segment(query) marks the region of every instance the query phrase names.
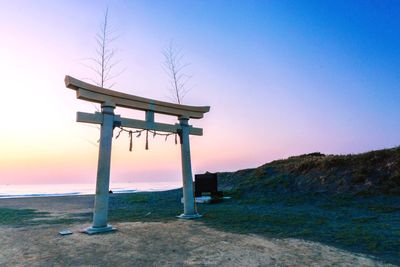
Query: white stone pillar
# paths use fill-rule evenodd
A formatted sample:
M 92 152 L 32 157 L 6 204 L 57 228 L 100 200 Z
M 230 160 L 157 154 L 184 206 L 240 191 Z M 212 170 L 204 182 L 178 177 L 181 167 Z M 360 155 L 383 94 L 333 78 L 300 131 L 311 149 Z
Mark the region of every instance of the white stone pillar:
M 85 230 L 86 233 L 91 234 L 112 231 L 116 229 L 107 224 L 108 212 L 109 188 L 111 154 L 113 130 L 115 105 L 109 104 L 103 104 L 102 109 L 103 121 L 101 125 L 101 129 L 99 149 L 98 164 L 97 174 L 96 189 L 93 218 L 93 225 Z
M 189 129 L 188 118 L 184 117 L 179 118 L 181 130 L 180 134 L 181 148 L 182 174 L 183 182 L 183 195 L 184 213 L 177 217 L 184 219 L 192 219 L 201 217 L 201 215 L 197 213 L 194 196 L 193 183 L 193 178 L 191 164 L 190 147 L 189 136 Z

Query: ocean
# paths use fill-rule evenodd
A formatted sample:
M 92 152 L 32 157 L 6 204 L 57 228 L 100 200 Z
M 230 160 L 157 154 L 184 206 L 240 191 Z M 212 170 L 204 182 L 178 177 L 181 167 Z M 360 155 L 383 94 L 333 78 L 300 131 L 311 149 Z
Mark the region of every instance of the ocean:
M 80 195 L 89 195 L 95 193 L 95 181 L 91 184 L 42 184 L 20 185 L 0 185 L 0 198 L 10 198 L 33 197 L 59 196 Z M 134 192 L 157 191 L 162 191 L 182 187 L 181 182 L 153 182 L 149 183 L 139 182 L 133 182 L 131 183 L 110 183 L 110 189 L 115 193 L 130 193 Z

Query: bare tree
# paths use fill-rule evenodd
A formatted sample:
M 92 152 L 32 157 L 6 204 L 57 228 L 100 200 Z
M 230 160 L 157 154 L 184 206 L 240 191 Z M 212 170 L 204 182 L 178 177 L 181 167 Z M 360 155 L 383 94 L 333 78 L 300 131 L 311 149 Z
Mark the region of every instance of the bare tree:
M 96 44 L 96 48 L 95 53 L 93 57 L 87 59 L 89 63 L 83 65 L 91 69 L 95 74 L 96 78 L 86 78 L 98 86 L 103 87 L 112 88 L 116 82 L 110 83 L 113 79 L 120 75 L 124 70 L 115 73 L 115 66 L 120 62 L 115 59 L 115 55 L 117 50 L 112 46 L 113 42 L 119 37 L 115 33 L 115 32 L 110 26 L 109 24 L 108 7 L 105 11 L 103 20 L 97 33 L 95 37 Z M 92 103 L 96 111 L 100 112 L 99 108 Z
M 94 57 L 88 59 L 92 63 L 86 66 L 95 72 L 97 79 L 89 79 L 94 83 L 101 87 L 106 87 L 111 88 L 115 83 L 110 83 L 110 81 L 120 75 L 122 71 L 115 73 L 114 70 L 115 66 L 120 62 L 115 60 L 116 49 L 112 47 L 113 42 L 119 37 L 115 33 L 111 28 L 109 24 L 108 12 L 108 8 L 107 8 L 104 15 L 104 19 L 100 27 L 99 32 L 95 35 L 96 45 L 96 49 Z
M 183 55 L 181 49 L 176 48 L 172 42 L 162 52 L 164 56 L 164 60 L 163 67 L 170 79 L 170 84 L 169 88 L 171 92 L 173 100 L 179 104 L 181 104 L 185 95 L 191 90 L 187 87 L 188 83 L 192 76 L 186 73 L 187 67 L 191 64 L 187 63 L 183 63 Z

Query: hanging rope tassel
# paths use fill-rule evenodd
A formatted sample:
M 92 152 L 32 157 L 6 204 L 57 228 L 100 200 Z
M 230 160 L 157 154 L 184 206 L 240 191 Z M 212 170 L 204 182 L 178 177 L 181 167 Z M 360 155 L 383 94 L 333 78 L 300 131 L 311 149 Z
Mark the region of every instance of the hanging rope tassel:
M 129 149 L 130 153 L 132 151 L 133 143 L 133 135 L 132 137 L 133 132 L 131 131 L 129 131 L 130 144 Z
M 120 130 L 115 138 L 116 139 L 118 139 L 121 133 L 124 129 L 120 128 Z
M 148 130 L 146 130 L 146 142 L 145 149 L 148 150 Z
M 178 136 L 182 145 L 182 141 L 181 130 L 178 129 L 176 133 L 171 132 L 166 134 L 160 133 L 155 132 L 157 131 L 152 130 L 148 130 L 144 129 L 140 130 L 133 130 L 135 131 L 129 130 L 129 131 L 123 128 L 124 127 L 119 127 L 119 129 L 120 129 L 118 133 L 115 137 L 115 139 L 119 138 L 122 132 L 128 132 L 130 141 L 129 148 L 130 153 L 133 149 L 133 134 L 135 134 L 137 139 L 138 138 L 140 137 L 143 131 L 146 131 L 146 138 L 145 149 L 149 151 L 149 132 L 152 134 L 154 139 L 157 135 L 161 136 L 165 136 L 165 141 L 167 141 L 169 136 L 174 135 L 175 146 L 176 145 L 178 144 Z M 98 142 L 100 141 L 99 139 Z

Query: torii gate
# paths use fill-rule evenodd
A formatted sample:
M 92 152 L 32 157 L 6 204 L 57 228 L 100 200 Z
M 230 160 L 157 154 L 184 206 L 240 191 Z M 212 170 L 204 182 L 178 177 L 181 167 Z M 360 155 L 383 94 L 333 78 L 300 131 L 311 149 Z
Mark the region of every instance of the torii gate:
M 101 104 L 101 112 L 89 113 L 77 112 L 77 122 L 101 124 L 101 128 L 98 163 L 95 200 L 93 218 L 93 225 L 85 230 L 86 233 L 91 234 L 116 230 L 112 226 L 107 224 L 111 151 L 113 131 L 115 127 L 122 126 L 132 128 L 176 133 L 180 136 L 183 186 L 184 212 L 178 218 L 189 219 L 201 217 L 197 212 L 195 204 L 193 189 L 193 178 L 191 166 L 189 135 L 203 135 L 202 128 L 195 128 L 188 124 L 189 118 L 198 119 L 202 118 L 204 114 L 210 110 L 209 106 L 200 107 L 183 105 L 165 102 L 136 96 L 107 89 L 89 84 L 69 76 L 65 76 L 65 87 L 75 90 L 78 98 L 84 100 Z M 114 110 L 117 106 L 127 108 L 145 111 L 145 121 L 120 117 L 120 115 L 115 115 Z M 158 113 L 170 115 L 178 117 L 179 123 L 174 125 L 162 123 L 158 123 L 154 121 L 154 113 Z

